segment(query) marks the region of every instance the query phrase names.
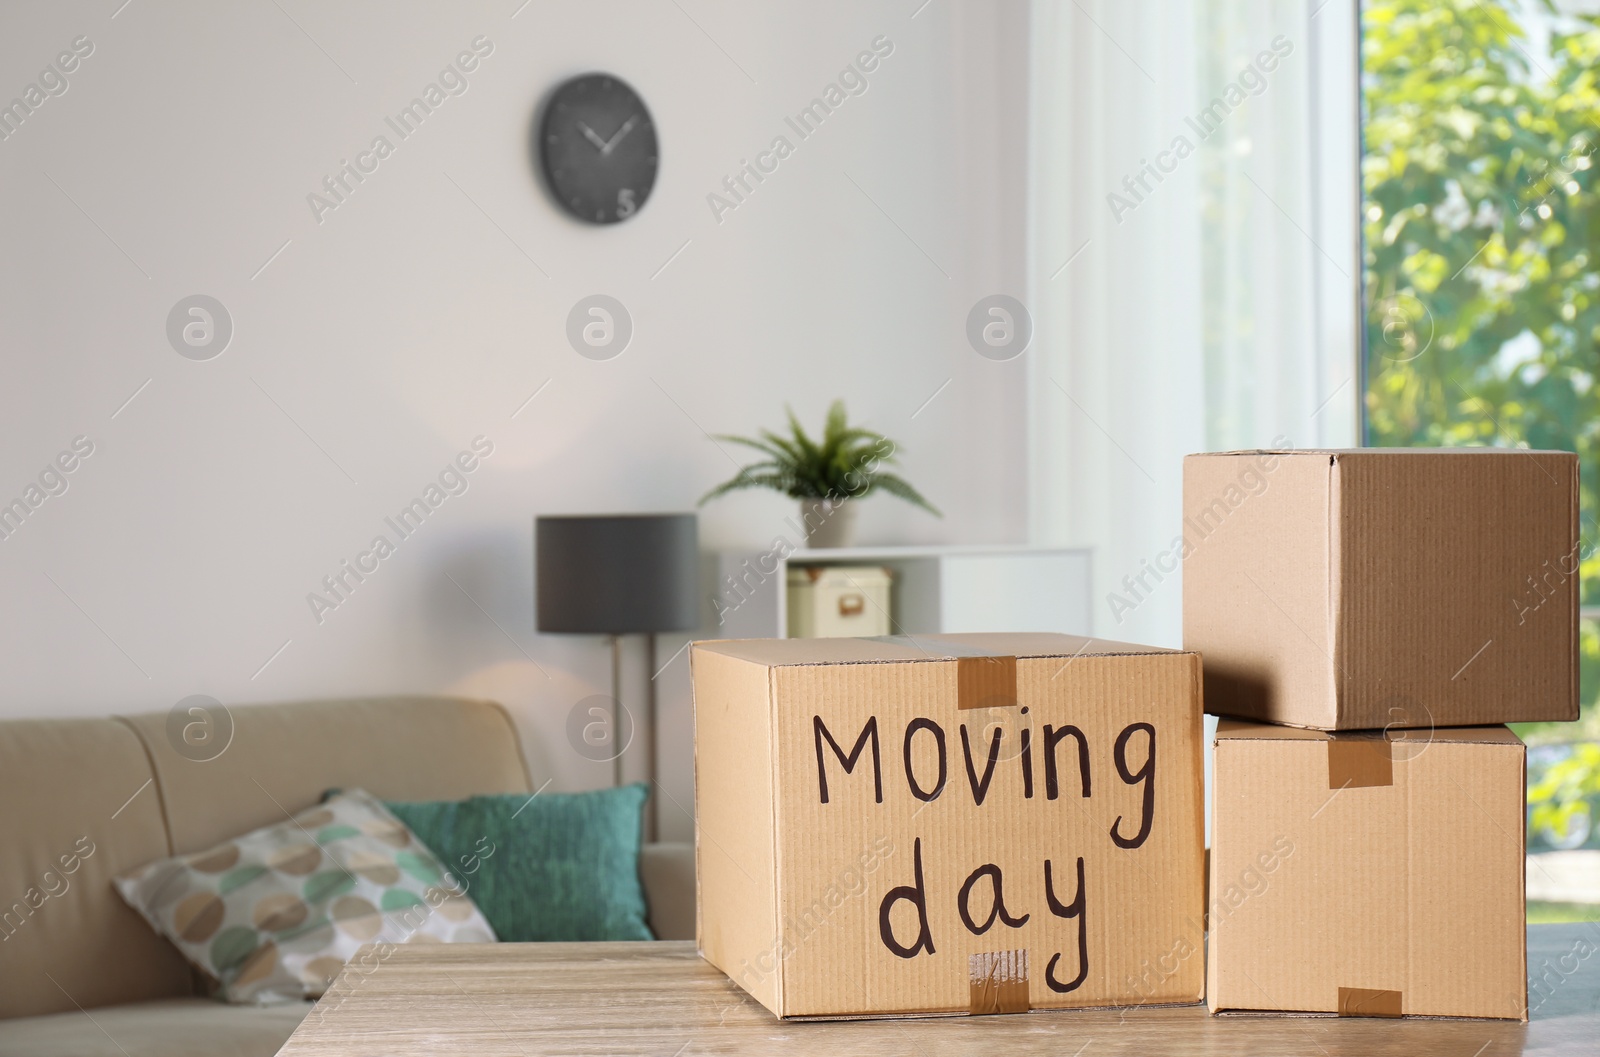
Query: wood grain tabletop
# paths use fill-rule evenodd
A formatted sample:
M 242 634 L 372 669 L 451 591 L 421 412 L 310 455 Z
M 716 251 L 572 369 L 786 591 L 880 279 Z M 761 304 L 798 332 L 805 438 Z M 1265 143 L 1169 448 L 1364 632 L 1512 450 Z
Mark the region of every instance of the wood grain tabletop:
M 650 1055 L 668 1057 L 703 1054 L 892 1055 L 923 1057 L 980 1053 L 1098 1057 L 1122 1054 L 1306 1055 L 1314 1057 L 1450 1054 L 1462 1057 L 1498 1057 L 1511 1054 L 1600 1055 L 1600 923 L 1529 927 L 1530 1022 L 1305 1017 L 1209 1016 L 1203 1006 L 1036 1012 L 995 1016 L 797 1023 L 779 1021 L 695 953 L 689 942 L 412 945 L 389 948 L 388 957 L 352 963 L 279 1053 L 281 1057 L 400 1057 L 460 1054 L 476 1057 L 535 1057 L 539 1055 Z

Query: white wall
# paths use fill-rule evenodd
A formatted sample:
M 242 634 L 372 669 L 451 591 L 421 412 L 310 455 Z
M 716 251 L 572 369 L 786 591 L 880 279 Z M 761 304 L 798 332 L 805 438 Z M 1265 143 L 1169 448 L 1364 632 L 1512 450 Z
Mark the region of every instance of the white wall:
M 0 245 L 0 499 L 18 498 L 57 452 L 85 434 L 95 450 L 0 548 L 0 717 L 163 710 L 196 692 L 233 703 L 405 691 L 489 695 L 512 707 L 537 776 L 565 789 L 605 784 L 610 767 L 580 760 L 563 735 L 572 704 L 607 687 L 610 660 L 600 641 L 545 638 L 532 632 L 531 520 L 539 513 L 683 510 L 734 466 L 703 434 L 777 424 L 785 400 L 815 423 L 832 397 L 901 443 L 907 475 L 948 513 L 941 522 L 885 497 L 865 504 L 863 542 L 1016 542 L 1026 537 L 1026 358 L 1001 364 L 976 356 L 963 336 L 967 310 L 980 295 L 1024 292 L 1026 8 L 1019 4 L 571 0 L 322 4 L 305 0 L 35 2 L 0 9 L 0 102 L 22 92 L 72 39 L 86 35 L 95 50 L 0 147 L 6 219 Z M 651 106 L 663 145 L 660 178 L 650 203 L 630 222 L 598 230 L 564 219 L 538 189 L 529 156 L 529 125 L 539 99 L 560 79 L 593 68 L 623 75 Z M 849 100 L 740 208 L 715 221 L 705 197 L 879 34 L 895 44 L 863 95 Z M 479 434 L 495 447 L 471 481 L 319 626 L 305 598 Z M 340 206 L 316 221 L 305 197 L 480 34 L 494 45 L 461 95 L 447 101 Z M 568 309 L 597 291 L 620 298 L 636 323 L 630 348 L 606 363 L 580 358 L 563 339 Z M 166 318 L 178 299 L 200 292 L 221 300 L 236 328 L 226 352 L 204 363 L 179 356 L 165 338 Z M 766 544 L 781 528 L 789 502 L 752 494 L 707 507 L 701 525 L 706 546 Z M 681 657 L 662 675 L 664 780 L 671 798 L 691 803 L 687 666 Z M 687 839 L 689 817 L 668 806 L 663 835 Z

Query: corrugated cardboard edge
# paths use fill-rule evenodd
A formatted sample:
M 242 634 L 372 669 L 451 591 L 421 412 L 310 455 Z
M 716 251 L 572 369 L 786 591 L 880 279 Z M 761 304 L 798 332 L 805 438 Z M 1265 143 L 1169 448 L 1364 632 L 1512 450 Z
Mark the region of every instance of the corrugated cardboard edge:
M 1203 657 L 1197 652 L 1190 652 L 1188 666 L 1188 695 L 1197 713 L 1198 736 L 1193 739 L 1193 772 L 1200 777 L 1201 794 L 1194 798 L 1193 814 L 1190 824 L 1200 846 L 1198 889 L 1200 893 L 1200 914 L 1203 922 L 1209 912 L 1211 887 L 1211 853 L 1207 843 L 1205 786 L 1207 781 L 1207 739 L 1205 735 Z M 1206 1002 L 1209 990 L 1208 938 L 1203 928 L 1195 941 L 1202 959 L 1197 991 L 1189 1001 L 1190 1005 Z
M 1519 873 L 1520 902 L 1523 908 L 1523 942 L 1520 946 L 1522 961 L 1521 971 L 1518 978 L 1524 982 L 1521 994 L 1521 1022 L 1526 1023 L 1529 1019 L 1527 948 L 1526 891 L 1526 869 Z M 1521 750 L 1522 778 L 1520 788 L 1527 789 L 1527 750 L 1526 743 L 1522 741 Z M 1527 815 L 1524 811 L 1522 818 L 1523 828 L 1521 845 L 1525 862 L 1527 851 Z
M 1324 729 L 1334 729 L 1342 724 L 1345 690 L 1341 673 L 1346 672 L 1344 635 L 1338 622 L 1343 600 L 1343 580 L 1339 573 L 1343 555 L 1343 543 L 1341 490 L 1338 486 L 1338 453 L 1328 453 L 1325 508 L 1327 523 L 1325 527 L 1326 549 L 1326 579 L 1324 595 L 1327 606 L 1325 625 L 1329 639 L 1327 646 L 1331 661 L 1326 698 L 1323 704 Z
M 1571 665 L 1568 721 L 1579 720 L 1581 704 L 1579 684 L 1580 654 L 1579 635 L 1580 589 L 1572 592 L 1572 608 L 1569 624 L 1571 630 L 1570 643 L 1570 655 L 1573 660 Z M 1575 453 L 1570 463 L 1571 525 L 1571 538 L 1574 542 L 1574 551 L 1578 550 L 1582 544 L 1579 503 L 1581 482 L 1579 461 Z
M 1337 448 L 1322 447 L 1238 449 L 1225 451 L 1188 453 L 1184 458 L 1207 457 L 1272 455 L 1293 456 L 1365 456 L 1403 454 L 1408 455 L 1433 455 L 1442 451 L 1454 454 L 1479 455 L 1504 453 L 1507 449 L 1487 446 L 1435 447 L 1375 447 Z M 1566 456 L 1577 458 L 1573 452 L 1559 449 L 1519 449 L 1513 449 L 1517 454 Z
M 1210 1010 L 1210 1015 L 1228 1018 L 1300 1018 L 1307 1019 L 1340 1017 L 1337 1012 L 1305 1010 L 1266 1010 L 1239 1008 Z M 1463 1022 L 1518 1023 L 1519 1019 L 1514 1017 L 1464 1016 L 1450 1016 L 1426 1014 L 1404 1014 L 1396 1018 L 1405 1021 L 1448 1021 Z M 1526 1022 L 1526 1017 L 1522 1017 L 1520 1022 Z
M 707 829 L 701 816 L 702 798 L 710 784 L 702 778 L 699 731 L 707 729 L 699 680 L 692 679 L 691 708 L 697 732 L 694 751 L 696 787 L 695 796 L 696 948 L 700 956 L 723 971 L 754 999 L 776 1015 L 782 1016 L 784 962 L 780 956 L 770 976 L 771 984 L 753 989 L 739 980 L 739 966 L 731 963 L 735 956 L 732 951 L 717 952 L 731 962 L 722 966 L 708 954 L 703 910 L 708 886 L 706 882 Z M 709 653 L 713 664 L 749 666 L 759 670 L 764 696 L 767 751 L 761 756 L 772 761 L 773 718 L 772 669 L 744 659 L 723 654 Z M 776 920 L 778 870 L 776 856 L 776 826 L 772 825 L 769 838 L 773 885 L 764 900 L 770 896 L 772 920 Z M 774 818 L 776 814 L 776 768 L 769 765 L 766 769 L 766 781 Z M 692 670 L 702 664 L 699 652 L 691 645 L 688 658 Z M 710 845 L 722 856 L 731 860 L 731 856 L 711 838 Z M 770 942 L 763 935 L 752 950 L 758 952 Z M 737 865 L 739 871 L 749 876 L 743 865 Z
M 1202 905 L 1207 926 L 1203 939 L 1205 957 L 1202 998 L 1210 1015 L 1219 1015 L 1224 1011 L 1215 1004 L 1215 997 L 1219 989 L 1219 969 L 1215 951 L 1216 935 L 1210 924 L 1211 893 L 1218 888 L 1215 872 L 1217 868 L 1217 856 L 1213 855 L 1211 846 L 1207 846 L 1204 855 L 1204 872 Z M 1212 741 L 1212 774 L 1218 774 L 1221 761 L 1220 756 L 1224 749 L 1224 739 L 1213 733 Z M 1210 834 L 1211 845 L 1216 845 L 1219 836 L 1214 826 Z M 1202 819 L 1202 833 L 1204 833 L 1204 819 Z M 1215 812 L 1214 803 L 1210 809 Z M 1202 802 L 1207 798 L 1202 794 Z M 1203 813 L 1206 807 L 1202 804 Z
M 781 1020 L 788 1023 L 832 1022 L 870 1020 L 903 1020 L 963 1017 L 974 1015 L 969 1009 L 946 1009 L 940 1010 L 829 1014 L 813 1015 L 809 1014 L 783 1016 Z M 1045 1006 L 1031 1007 L 1022 1012 L 1033 1014 L 1069 1014 L 1087 1012 L 1114 1012 L 1125 1016 L 1130 1009 L 1144 1010 L 1159 1009 L 1192 1009 L 1196 1001 L 1143 1002 L 1131 1007 L 1127 1004 L 1078 1006 L 1074 1005 Z M 1482 1019 L 1478 1018 L 1432 1018 L 1437 1019 Z M 1334 1014 L 1310 1014 L 1331 1016 Z
M 771 851 L 774 921 L 778 922 L 777 939 L 781 942 L 783 937 L 782 910 L 784 903 L 783 877 L 784 872 L 779 835 L 782 831 L 780 776 L 778 762 L 778 729 L 776 671 L 768 666 L 766 695 L 768 744 L 764 753 L 772 765 L 768 768 L 772 824 L 769 838 Z M 786 958 L 780 955 L 776 960 L 776 1007 L 770 1010 L 782 1019 L 787 1003 Z
M 1270 723 L 1255 719 L 1221 716 L 1212 742 L 1277 740 L 1298 741 L 1323 741 L 1364 736 L 1377 738 L 1379 731 L 1340 732 L 1290 724 Z M 1391 743 L 1438 744 L 1468 743 L 1473 744 L 1497 744 L 1510 747 L 1526 746 L 1506 724 L 1439 727 L 1429 729 L 1411 729 L 1397 728 L 1382 733 L 1383 739 Z
M 1342 1015 L 1333 1011 L 1256 1009 L 1252 1008 L 1210 1008 L 1209 1013 L 1213 1016 L 1235 1018 L 1336 1018 Z M 1522 1017 L 1453 1016 L 1430 1014 L 1402 1014 L 1394 1018 L 1409 1021 L 1452 1021 L 1469 1022 L 1526 1023 L 1528 1019 L 1525 1012 Z

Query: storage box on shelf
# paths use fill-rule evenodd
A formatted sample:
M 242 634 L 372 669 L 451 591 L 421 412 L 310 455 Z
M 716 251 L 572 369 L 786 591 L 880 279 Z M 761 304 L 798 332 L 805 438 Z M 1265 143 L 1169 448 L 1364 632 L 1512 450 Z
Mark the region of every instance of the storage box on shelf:
M 788 630 L 791 637 L 869 637 L 891 634 L 892 576 L 882 566 L 834 565 L 791 565 L 787 568 L 787 604 Z

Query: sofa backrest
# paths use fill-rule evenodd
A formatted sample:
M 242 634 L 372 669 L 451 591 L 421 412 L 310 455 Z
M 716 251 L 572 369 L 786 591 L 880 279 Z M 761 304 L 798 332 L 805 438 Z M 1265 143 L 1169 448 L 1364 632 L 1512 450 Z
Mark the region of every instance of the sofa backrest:
M 430 697 L 397 697 L 335 701 L 316 701 L 231 708 L 232 742 L 214 759 L 197 761 L 184 756 L 167 733 L 167 713 L 127 717 L 148 751 L 162 796 L 174 855 L 197 852 L 315 805 L 329 788 L 362 788 L 384 800 L 454 800 L 477 794 L 530 792 L 529 778 L 513 723 L 499 704 Z
M 507 713 L 494 703 L 445 698 L 399 697 L 232 707 L 232 738 L 218 757 L 202 761 L 187 758 L 169 736 L 167 712 L 122 718 L 0 721 L 0 915 L 0 1019 L 195 993 L 193 977 L 181 955 L 122 901 L 110 878 L 169 854 L 191 854 L 314 805 L 328 788 L 362 788 L 387 800 L 459 799 L 476 794 L 529 792 L 531 788 L 517 733 Z
M 148 757 L 134 730 L 113 718 L 21 721 L 0 722 L 0 1019 L 189 994 L 192 980 L 185 958 L 114 893 L 111 877 L 169 854 L 168 836 Z

